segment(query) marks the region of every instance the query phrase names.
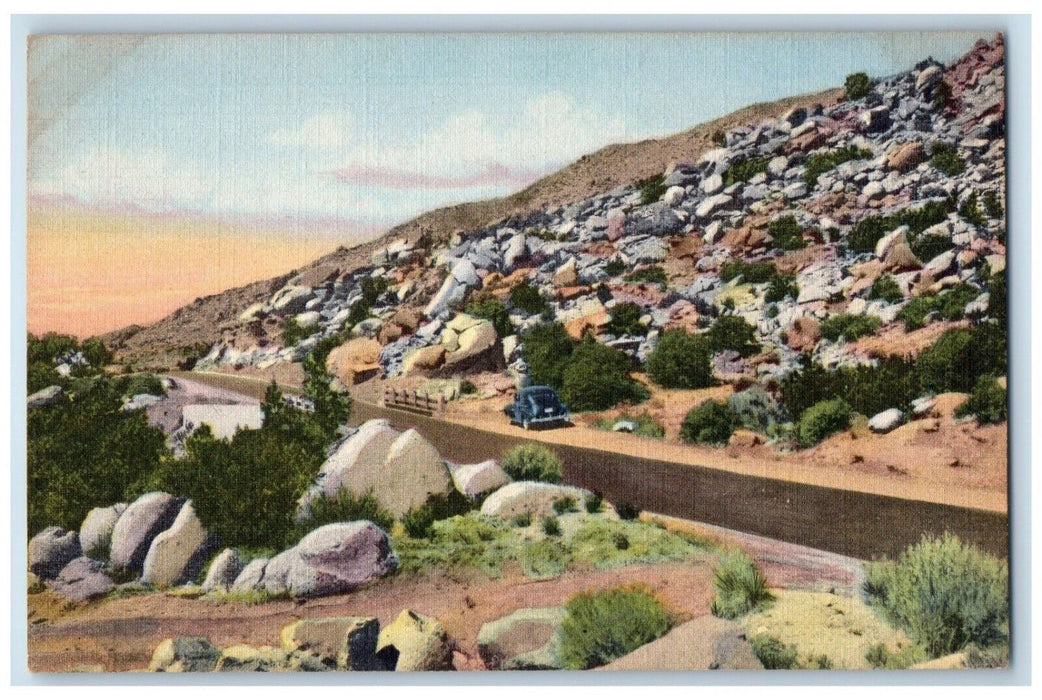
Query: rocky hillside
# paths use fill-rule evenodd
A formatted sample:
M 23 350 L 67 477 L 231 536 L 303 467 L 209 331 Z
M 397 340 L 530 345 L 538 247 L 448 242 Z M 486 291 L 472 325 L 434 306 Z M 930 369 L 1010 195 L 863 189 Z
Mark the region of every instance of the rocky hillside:
M 643 362 L 666 330 L 680 328 L 699 333 L 723 315 L 741 318 L 752 327 L 752 355 L 734 349 L 715 353 L 713 370 L 718 378 L 770 379 L 786 376 L 805 352 L 827 367 L 864 364 L 886 355 L 913 355 L 934 342 L 943 330 L 991 314 L 989 283 L 1005 266 L 1004 43 L 997 36 L 946 67 L 928 59 L 907 72 L 861 85 L 860 93 L 829 104 L 800 100 L 765 117 L 761 107 L 744 113 L 752 120 L 713 132 L 716 144 L 705 143 L 705 127 L 665 141 L 605 149 L 525 191 L 544 202 L 554 182 L 572 194 L 603 183 L 598 193 L 567 204 L 551 204 L 509 216 L 488 226 L 455 231 L 443 243 L 433 228 L 413 237 L 424 217 L 391 233 L 396 235 L 350 251 L 333 254 L 289 278 L 237 291 L 236 319 L 214 316 L 211 328 L 220 335 L 198 366 L 265 367 L 300 359 L 322 339 L 349 328 L 356 339 L 330 356 L 331 369 L 347 384 L 377 374 L 391 379 L 407 374 L 435 375 L 487 370 L 524 374 L 520 333 L 551 318 L 564 324 L 574 338 L 589 333 Z M 509 322 L 496 324 L 458 312 L 490 298 L 500 299 Z M 590 167 L 595 160 L 625 162 L 624 177 Z M 141 352 L 135 337 L 158 333 L 155 327 L 124 339 L 123 354 Z M 677 146 L 668 168 L 660 168 L 672 144 Z M 163 327 L 172 332 L 179 325 L 169 318 Z

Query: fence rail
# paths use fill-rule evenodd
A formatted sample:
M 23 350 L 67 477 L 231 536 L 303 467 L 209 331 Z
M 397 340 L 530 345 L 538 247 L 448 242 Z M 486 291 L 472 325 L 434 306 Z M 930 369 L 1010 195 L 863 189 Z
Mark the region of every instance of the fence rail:
M 401 390 L 391 387 L 385 387 L 382 395 L 381 406 L 401 410 L 426 416 L 440 416 L 444 413 L 445 400 L 442 395 L 432 397 L 427 394 L 422 394 L 415 390 Z

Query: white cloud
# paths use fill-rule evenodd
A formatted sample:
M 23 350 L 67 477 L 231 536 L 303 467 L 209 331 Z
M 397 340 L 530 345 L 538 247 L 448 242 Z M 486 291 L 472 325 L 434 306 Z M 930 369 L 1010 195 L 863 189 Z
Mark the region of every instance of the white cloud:
M 298 127 L 277 130 L 269 134 L 266 140 L 268 144 L 279 146 L 299 147 L 320 150 L 329 149 L 343 152 L 358 140 L 357 125 L 353 115 L 345 111 L 325 111 L 309 118 Z

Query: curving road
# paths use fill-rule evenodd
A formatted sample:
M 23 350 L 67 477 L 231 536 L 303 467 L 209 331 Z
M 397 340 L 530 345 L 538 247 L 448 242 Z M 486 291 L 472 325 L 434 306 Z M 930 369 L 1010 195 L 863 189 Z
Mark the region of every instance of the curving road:
M 946 530 L 999 556 L 1009 556 L 1008 517 L 1002 513 L 825 487 L 642 458 L 557 444 L 554 448 L 563 461 L 565 482 L 600 492 L 608 501 L 630 503 L 643 509 L 863 559 L 895 556 L 926 533 L 941 534 Z M 361 402 L 355 398 L 351 423 L 360 423 L 373 418 L 385 418 L 397 429 L 415 428 L 436 447 L 447 460 L 468 464 L 496 457 L 525 440 Z M 208 375 L 190 374 L 194 378 L 206 383 Z

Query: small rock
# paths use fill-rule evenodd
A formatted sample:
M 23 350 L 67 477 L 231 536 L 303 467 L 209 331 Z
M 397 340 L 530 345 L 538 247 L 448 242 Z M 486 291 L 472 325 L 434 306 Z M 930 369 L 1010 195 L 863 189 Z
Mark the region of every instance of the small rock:
M 440 671 L 452 669 L 453 654 L 444 626 L 436 619 L 422 615 L 411 610 L 405 610 L 387 627 L 381 630 L 378 638 L 376 656 L 386 669 L 398 671 Z
M 891 408 L 876 414 L 870 419 L 868 425 L 873 432 L 886 434 L 890 432 L 901 425 L 905 422 L 905 414 L 899 409 L 895 408 Z
M 208 672 L 214 670 L 221 655 L 219 650 L 207 639 L 200 637 L 183 637 L 163 640 L 155 650 L 149 665 L 149 670 L 155 672 Z
M 55 385 L 44 388 L 32 394 L 27 397 L 27 410 L 37 409 L 44 408 L 57 402 L 64 394 L 64 390 L 59 386 Z
M 283 628 L 280 634 L 280 646 L 286 652 L 305 651 L 319 658 L 325 663 L 334 664 L 342 670 L 368 671 L 383 670 L 376 657 L 376 648 L 379 632 L 379 622 L 375 617 L 340 617 L 334 618 L 302 619 Z
M 477 638 L 478 653 L 489 670 L 556 670 L 565 667 L 561 658 L 561 636 L 560 629 L 566 615 L 564 607 L 520 609 L 505 617 L 482 625 Z
M 77 533 L 54 526 L 50 526 L 41 531 L 29 541 L 27 550 L 28 570 L 43 579 L 55 579 L 68 563 L 81 556 L 82 552 L 79 539 Z

